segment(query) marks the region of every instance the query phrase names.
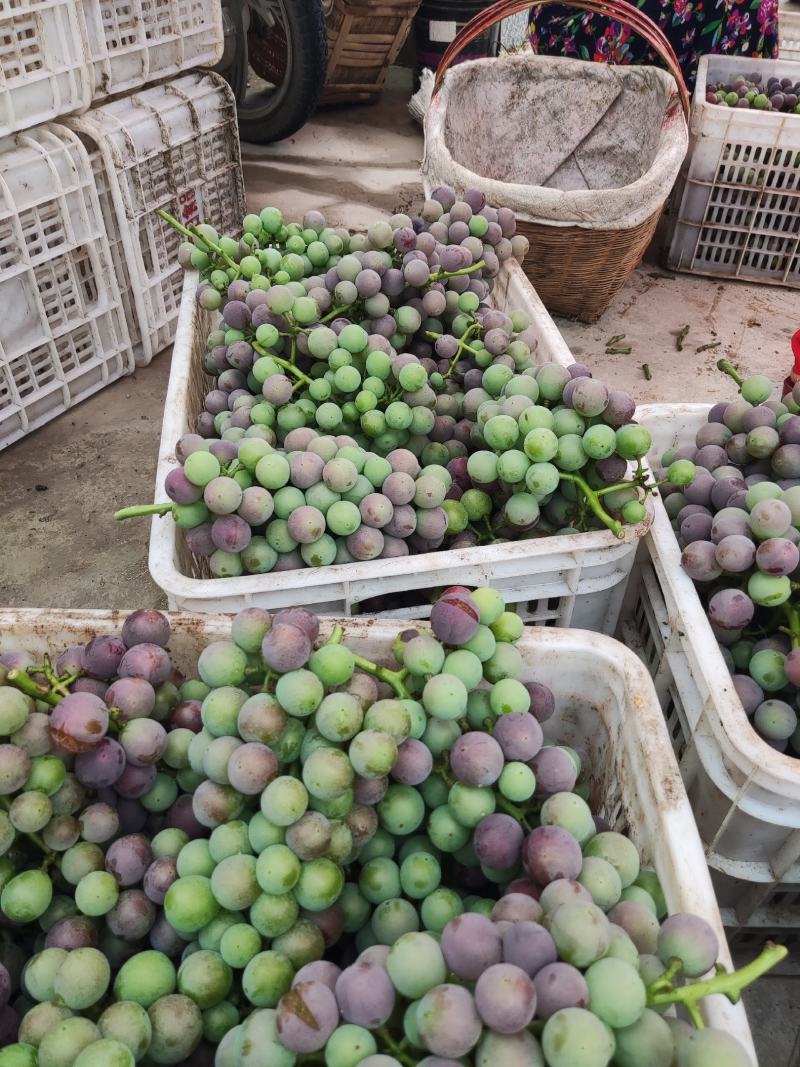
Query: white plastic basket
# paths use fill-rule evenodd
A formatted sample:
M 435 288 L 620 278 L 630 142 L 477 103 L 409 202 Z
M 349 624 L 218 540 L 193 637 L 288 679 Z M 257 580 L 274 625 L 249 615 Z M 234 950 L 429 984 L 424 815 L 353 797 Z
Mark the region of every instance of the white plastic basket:
M 706 84 L 729 80 L 757 68 L 765 79 L 771 75 L 800 80 L 800 62 L 757 60 L 748 57 L 709 55 L 700 58 L 690 123 L 690 150 L 677 184 L 668 264 L 672 269 L 705 275 L 800 288 L 800 115 L 723 107 L 706 103 Z
M 254 604 L 272 608 L 302 604 L 324 614 L 349 615 L 362 613 L 380 616 L 422 618 L 429 614 L 432 590 L 452 584 L 494 584 L 529 623 L 580 627 L 613 633 L 639 538 L 649 525 L 649 516 L 638 526 L 626 528 L 623 540 L 601 531 L 325 567 L 228 578 L 210 578 L 205 562 L 191 556 L 171 516 L 152 521 L 148 567 L 155 582 L 165 591 L 171 608 L 203 612 L 239 609 Z M 174 447 L 182 435 L 192 429 L 210 381 L 202 371 L 201 360 L 214 318 L 195 304 L 196 275 L 189 275 L 186 282 L 167 395 L 157 471 L 156 502 L 168 501 L 163 482 L 176 461 Z M 506 261 L 492 296 L 498 307 L 526 310 L 539 336 L 536 359 L 569 365 L 574 362 L 559 332 L 515 260 Z M 406 604 L 400 608 L 376 599 L 403 592 Z
M 82 4 L 87 50 L 92 79 L 92 99 L 96 102 L 112 95 L 131 91 L 145 84 L 197 67 L 214 66 L 221 57 L 223 48 L 222 13 L 220 0 L 127 0 L 123 3 L 113 3 L 106 0 L 88 0 Z
M 772 929 L 784 939 L 792 932 L 800 939 L 800 759 L 777 752 L 756 734 L 745 714 L 692 580 L 680 568 L 681 551 L 661 500 L 654 501 L 654 520 L 628 589 L 619 631 L 628 646 L 636 650 L 650 669 L 696 818 L 727 927 L 746 927 L 760 936 Z M 637 410 L 637 420 L 653 434 L 652 462 L 675 443 L 692 443 L 699 426 L 706 422 L 710 404 L 650 405 Z
M 582 756 L 590 778 L 592 808 L 603 814 L 613 828 L 627 832 L 640 850 L 644 862 L 657 870 L 670 912 L 692 912 L 706 918 L 719 934 L 722 963 L 731 963 L 716 901 L 692 814 L 650 678 L 637 656 L 606 636 L 580 631 L 528 629 L 517 645 L 524 659 L 523 680 L 535 679 L 551 687 L 556 697 L 556 713 L 544 726 L 546 737 L 572 745 Z M 120 627 L 122 612 L 0 611 L 0 649 L 26 649 L 35 654 L 88 640 L 91 636 Z M 172 637 L 168 647 L 179 669 L 193 670 L 199 652 L 207 642 L 229 636 L 230 619 L 223 616 L 198 617 L 176 614 L 171 617 Z M 355 652 L 379 663 L 391 663 L 391 642 L 405 623 L 348 619 L 346 623 L 346 642 Z M 716 995 L 703 1003 L 707 1023 L 733 1033 L 756 1061 L 744 1008 Z M 334 620 L 324 620 L 322 634 L 328 635 Z
M 779 58 L 783 60 L 789 60 L 800 63 L 800 6 L 796 0 L 789 0 L 779 4 L 779 31 L 780 35 Z
M 91 76 L 86 63 L 79 6 L 76 0 L 0 0 L 0 136 L 43 123 L 60 115 L 88 107 L 91 100 Z
M 236 232 L 245 211 L 235 101 L 225 80 L 211 73 L 195 72 L 99 106 L 64 123 L 81 137 L 89 152 L 133 344 L 136 364 L 145 365 L 174 339 L 184 275 L 176 259 L 182 236 L 155 213 L 161 208 L 188 224 L 212 218 L 223 232 Z
M 69 130 L 44 127 L 0 141 L 0 449 L 8 445 L 134 368 L 134 363 L 89 160 L 84 148 Z

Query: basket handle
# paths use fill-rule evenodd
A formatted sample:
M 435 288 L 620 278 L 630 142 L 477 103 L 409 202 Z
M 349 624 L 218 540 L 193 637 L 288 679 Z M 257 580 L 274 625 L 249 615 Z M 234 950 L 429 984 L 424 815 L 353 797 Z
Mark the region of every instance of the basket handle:
M 658 54 L 677 83 L 681 102 L 687 121 L 690 113 L 690 96 L 678 60 L 670 43 L 658 25 L 640 10 L 624 0 L 499 0 L 494 4 L 475 15 L 461 30 L 447 48 L 437 68 L 433 90 L 434 97 L 440 89 L 446 72 L 463 48 L 502 19 L 534 7 L 541 8 L 554 4 L 567 4 L 577 9 L 603 15 L 626 26 L 639 34 Z

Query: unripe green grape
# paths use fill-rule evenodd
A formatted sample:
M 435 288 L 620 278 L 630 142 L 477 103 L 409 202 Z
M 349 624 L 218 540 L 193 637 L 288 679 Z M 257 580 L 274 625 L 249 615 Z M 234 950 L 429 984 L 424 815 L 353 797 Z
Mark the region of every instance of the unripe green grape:
M 150 950 L 137 953 L 124 963 L 117 974 L 114 984 L 114 994 L 118 1001 L 132 1001 L 146 1009 L 158 999 L 172 992 L 176 987 L 177 976 L 175 968 L 171 960 L 161 952 Z

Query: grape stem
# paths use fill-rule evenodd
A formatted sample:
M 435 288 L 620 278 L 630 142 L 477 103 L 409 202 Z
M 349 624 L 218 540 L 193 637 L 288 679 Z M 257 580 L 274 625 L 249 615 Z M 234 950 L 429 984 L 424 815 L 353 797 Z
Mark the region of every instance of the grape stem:
M 617 538 L 624 538 L 623 524 L 618 520 L 614 519 L 602 506 L 599 493 L 591 488 L 587 482 L 579 475 L 573 473 L 559 472 L 560 479 L 571 482 L 583 493 L 590 508 L 595 515 Z M 609 488 L 622 488 L 627 486 L 623 485 Z
M 702 1028 L 704 1024 L 699 1011 L 699 1003 L 704 997 L 717 994 L 724 995 L 734 1004 L 738 1002 L 744 989 L 773 968 L 789 954 L 786 946 L 768 942 L 758 957 L 737 971 L 727 972 L 719 964 L 714 977 L 675 987 L 672 982 L 682 968 L 681 961 L 672 959 L 665 973 L 647 987 L 647 1003 L 650 1008 L 678 1004 L 687 1010 L 697 1028 Z
M 378 1031 L 378 1035 L 385 1046 L 389 1051 L 399 1062 L 407 1067 L 414 1067 L 415 1061 L 392 1036 L 387 1028 L 383 1028 Z
M 406 669 L 395 671 L 378 665 L 354 653 L 355 666 L 360 669 L 370 674 L 389 685 L 399 699 L 411 699 L 410 694 L 405 684 L 404 680 L 408 673 Z
M 252 347 L 259 355 L 271 358 L 277 364 L 285 369 L 307 385 L 311 385 L 311 379 L 292 363 L 279 357 L 265 348 L 258 342 L 254 340 L 250 342 Z
M 324 324 L 334 319 L 339 315 L 346 311 L 354 305 L 350 304 L 334 308 L 319 320 L 319 324 Z
M 186 227 L 166 211 L 160 209 L 156 212 L 161 218 L 174 228 L 189 238 L 198 240 L 204 244 L 206 248 L 212 251 L 224 261 L 227 266 L 235 270 L 238 278 L 240 271 L 238 264 L 217 245 L 198 231 L 195 227 Z
M 471 274 L 478 270 L 482 269 L 485 265 L 485 261 L 482 259 L 469 266 L 451 272 L 445 271 L 440 271 L 435 274 L 430 276 L 428 284 L 452 277 L 467 275 Z
M 788 626 L 779 628 L 784 632 L 791 638 L 792 648 L 800 647 L 800 610 L 788 602 L 783 605 L 786 616 L 787 616 Z
M 719 370 L 730 376 L 737 386 L 740 388 L 744 380 L 728 359 L 719 359 L 716 365 Z
M 342 644 L 345 632 L 343 627 L 339 624 L 336 624 L 329 638 L 324 644 L 328 645 Z
M 44 853 L 46 863 L 49 864 L 55 863 L 57 858 L 56 853 L 48 847 L 38 832 L 24 832 L 16 830 L 17 833 L 21 833 L 30 840 Z M 0 796 L 0 805 L 6 812 L 10 811 L 12 801 L 6 796 Z
M 53 706 L 59 703 L 60 698 L 51 692 L 49 688 L 36 682 L 23 670 L 15 668 L 9 670 L 5 680 L 7 684 L 13 686 L 31 698 Z
M 137 505 L 131 506 L 121 509 L 114 513 L 114 519 L 119 520 L 149 515 L 157 515 L 162 516 L 172 511 L 174 505 L 171 503 L 163 503 L 161 504 Z

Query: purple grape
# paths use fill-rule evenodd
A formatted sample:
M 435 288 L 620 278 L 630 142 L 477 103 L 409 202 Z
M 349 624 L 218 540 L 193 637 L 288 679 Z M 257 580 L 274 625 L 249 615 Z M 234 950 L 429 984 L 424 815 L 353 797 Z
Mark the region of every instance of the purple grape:
M 141 718 L 132 720 L 125 725 L 119 736 L 119 740 L 129 764 L 135 767 L 145 767 L 157 763 L 163 754 L 167 743 L 167 732 L 160 723 L 152 719 Z
M 169 679 L 172 673 L 172 666 L 168 653 L 159 645 L 152 643 L 139 643 L 130 647 L 121 660 L 118 669 L 119 678 L 130 677 L 142 678 L 150 683 L 153 687 L 157 687 Z
M 721 575 L 722 571 L 716 560 L 716 545 L 710 541 L 697 541 L 685 546 L 681 556 L 681 565 L 688 575 L 695 581 L 712 581 Z
M 750 569 L 756 556 L 756 546 L 749 538 L 738 534 L 732 534 L 723 538 L 717 543 L 715 555 L 717 564 L 727 573 L 741 573 Z
M 479 612 L 477 606 L 468 594 L 453 591 L 448 588 L 433 606 L 430 618 L 432 628 L 436 637 L 445 644 L 456 645 L 464 644 L 474 636 L 479 624 Z
M 528 893 L 518 892 L 507 890 L 494 906 L 492 912 L 492 918 L 495 922 L 505 920 L 513 922 L 526 921 L 536 922 L 542 917 L 543 911 L 535 896 Z
M 309 641 L 313 643 L 319 635 L 319 620 L 316 615 L 304 608 L 287 608 L 281 610 L 274 616 L 273 623 L 278 623 L 292 625 L 301 629 L 308 637 Z
M 716 933 L 706 920 L 698 916 L 684 913 L 677 913 L 665 919 L 658 934 L 658 954 L 662 962 L 667 965 L 673 957 L 679 959 L 683 962 L 683 973 L 690 978 L 700 977 L 713 968 L 718 958 L 719 944 Z
M 485 1026 L 496 1032 L 506 1034 L 516 1033 L 526 1027 L 532 1020 L 536 1005 L 536 992 L 530 977 L 524 970 L 510 963 L 500 963 L 489 967 L 478 978 L 474 992 L 476 1009 Z
M 209 836 L 208 829 L 201 824 L 194 815 L 193 806 L 193 800 L 191 795 L 185 794 L 178 797 L 167 813 L 165 828 L 175 827 L 184 831 L 192 839 L 197 837 L 204 838 Z
M 372 779 L 367 779 L 356 775 L 353 786 L 355 799 L 358 804 L 374 806 L 384 797 L 388 789 L 389 781 L 388 777 L 383 777 Z
M 536 993 L 536 1017 L 545 1020 L 564 1008 L 586 1008 L 589 1003 L 589 989 L 581 972 L 570 964 L 559 962 L 552 962 L 541 968 L 533 978 L 533 983 Z
M 267 746 L 256 742 L 248 742 L 237 747 L 230 755 L 227 766 L 227 773 L 231 786 L 239 792 L 248 795 L 260 794 L 279 773 L 278 759 Z
M 148 867 L 143 876 L 143 889 L 148 898 L 156 905 L 162 905 L 168 888 L 178 877 L 176 860 L 170 856 L 163 856 L 154 860 Z
M 397 758 L 391 773 L 392 778 L 403 785 L 416 786 L 427 780 L 431 773 L 433 765 L 433 757 L 429 749 L 420 741 L 413 738 L 408 738 L 398 746 Z
M 475 981 L 488 967 L 500 962 L 502 958 L 502 942 L 500 932 L 494 923 L 485 916 L 475 912 L 466 912 L 448 922 L 441 934 L 440 945 L 449 969 L 460 978 L 469 981 Z
M 106 924 L 113 934 L 130 942 L 135 942 L 145 937 L 153 927 L 157 913 L 153 903 L 144 892 L 138 889 L 126 889 L 120 894 L 114 907 L 105 917 Z
M 494 813 L 483 818 L 475 829 L 473 837 L 473 846 L 480 863 L 498 870 L 507 870 L 515 865 L 519 860 L 523 844 L 524 832 L 519 823 L 511 816 L 501 813 Z
M 185 505 L 197 502 L 203 495 L 203 489 L 190 483 L 181 466 L 171 469 L 165 480 L 165 490 L 170 499 L 176 503 Z
M 279 616 L 276 616 L 273 625 L 264 638 L 262 644 L 262 655 L 267 666 L 281 673 L 296 670 L 304 666 L 311 654 L 312 641 L 305 632 L 296 625 L 281 622 Z
M 762 572 L 772 575 L 791 575 L 800 563 L 800 551 L 796 545 L 784 537 L 777 537 L 765 540 L 758 547 L 755 554 L 756 564 Z
M 753 618 L 755 606 L 752 600 L 742 591 L 735 589 L 722 589 L 713 595 L 709 601 L 708 610 L 709 619 L 713 625 L 723 630 L 739 630 L 748 625 Z
M 624 391 L 611 389 L 608 394 L 608 401 L 602 416 L 604 422 L 615 429 L 627 424 L 633 420 L 636 408 L 635 401 Z
M 577 879 L 583 863 L 580 846 L 574 837 L 566 830 L 558 826 L 545 825 L 535 828 L 525 839 L 523 847 L 523 864 L 533 880 L 542 887 L 557 879 Z
M 697 541 L 703 541 L 708 540 L 711 532 L 712 524 L 713 520 L 711 514 L 693 514 L 686 517 L 680 524 L 680 535 L 681 541 L 685 544 Z
M 71 692 L 75 693 L 80 692 L 90 693 L 104 700 L 109 687 L 107 683 L 98 679 L 84 676 L 75 680 L 70 687 Z
M 70 674 L 76 673 L 85 669 L 84 654 L 84 646 L 78 645 L 67 647 L 57 658 L 54 665 L 56 674 L 60 676 L 67 673 Z
M 741 701 L 747 715 L 751 716 L 764 699 L 764 693 L 760 686 L 748 675 L 734 674 L 732 680 L 735 690 Z
M 501 716 L 495 721 L 493 737 L 502 750 L 505 760 L 527 762 L 533 758 L 542 749 L 543 737 L 542 729 L 536 718 L 528 712 L 512 712 Z
M 171 630 L 169 622 L 165 615 L 154 609 L 140 609 L 127 617 L 123 625 L 121 633 L 122 641 L 128 648 L 138 644 L 153 644 L 165 648 L 169 640 Z
M 108 706 L 117 709 L 120 714 L 120 719 L 124 722 L 134 718 L 146 717 L 151 714 L 155 706 L 156 695 L 153 686 L 143 678 L 132 677 L 118 679 L 107 689 L 105 700 Z
M 151 789 L 157 773 L 155 766 L 138 767 L 128 764 L 116 782 L 114 788 L 119 795 L 127 799 L 135 800 L 141 797 Z
M 120 638 L 112 634 L 103 634 L 95 637 L 86 644 L 84 651 L 84 667 L 92 675 L 100 679 L 108 680 L 116 675 L 121 661 L 126 651 L 126 646 Z
M 469 991 L 460 985 L 443 984 L 436 986 L 423 996 L 418 1004 L 416 1018 L 420 1038 L 426 1049 L 436 1055 L 455 1059 L 464 1055 L 476 1045 L 480 1037 L 482 1029 L 473 998 Z
M 197 734 L 202 728 L 201 701 L 191 699 L 180 702 L 171 714 L 170 725 L 172 729 L 186 728 Z
M 121 745 L 114 739 L 105 736 L 98 745 L 91 750 L 79 753 L 76 758 L 74 766 L 75 773 L 81 784 L 93 789 L 105 788 L 114 785 L 124 771 L 126 764 L 126 755 Z
M 395 1004 L 395 990 L 385 969 L 377 964 L 358 960 L 356 963 L 344 969 L 336 981 L 335 995 L 342 1017 L 348 1022 L 370 1029 L 375 1029 L 383 1025 L 391 1015 Z
M 335 995 L 326 984 L 313 980 L 298 983 L 280 999 L 277 1009 L 277 1031 L 283 1045 L 294 1052 L 309 1053 L 320 1051 L 339 1024 L 339 1012 Z
M 491 785 L 498 779 L 503 769 L 505 762 L 502 748 L 492 735 L 479 731 L 471 731 L 464 734 L 456 740 L 450 751 L 450 767 L 456 778 L 465 785 L 476 787 Z
M 658 920 L 648 907 L 635 901 L 621 901 L 607 914 L 610 922 L 622 927 L 634 943 L 640 953 L 655 954 L 659 927 Z
M 103 701 L 89 693 L 72 693 L 55 706 L 50 716 L 50 730 L 53 741 L 66 751 L 75 753 L 87 750 L 100 742 L 108 730 L 109 720 L 108 707 Z
M 556 961 L 558 957 L 556 946 L 548 930 L 534 921 L 515 922 L 502 933 L 502 957 L 505 962 L 513 964 L 520 968 L 532 978 L 545 966 Z
M 548 746 L 542 748 L 532 759 L 529 764 L 536 777 L 536 796 L 547 796 L 561 792 L 571 792 L 577 779 L 577 768 L 572 758 L 565 749 L 554 746 Z
M 48 931 L 45 940 L 45 948 L 61 948 L 68 951 L 80 948 L 96 947 L 98 940 L 97 930 L 91 919 L 80 915 L 66 917 L 57 921 Z
M 106 869 L 115 876 L 119 884 L 126 887 L 136 885 L 141 882 L 145 872 L 153 859 L 152 851 L 148 839 L 140 834 L 130 834 L 119 838 L 110 845 L 106 853 Z
M 211 539 L 215 547 L 221 551 L 233 553 L 241 552 L 248 547 L 252 536 L 252 530 L 249 524 L 238 514 L 227 514 L 215 519 L 211 527 Z
M 109 804 L 102 802 L 97 802 L 85 808 L 79 816 L 79 820 L 81 836 L 84 840 L 95 843 L 103 843 L 112 839 L 117 833 L 119 829 L 119 819 L 116 811 Z

